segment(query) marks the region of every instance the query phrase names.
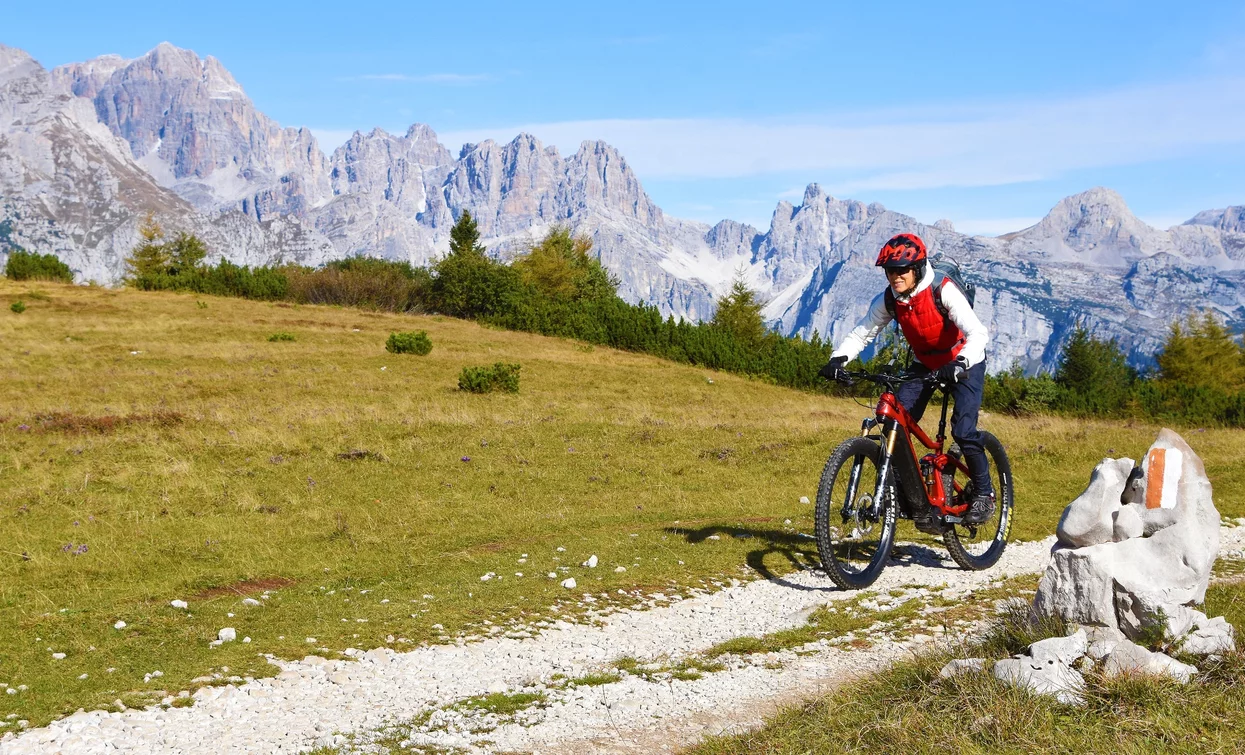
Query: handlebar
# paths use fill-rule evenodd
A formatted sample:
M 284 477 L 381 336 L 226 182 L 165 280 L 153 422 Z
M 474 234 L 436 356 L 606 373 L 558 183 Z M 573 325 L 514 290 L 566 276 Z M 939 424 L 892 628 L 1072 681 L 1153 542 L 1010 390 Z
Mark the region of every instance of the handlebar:
M 923 377 L 923 382 L 928 385 L 945 388 L 943 381 L 939 380 L 936 372 L 931 372 L 923 376 L 919 373 L 912 372 L 894 373 L 871 373 L 860 371 L 849 371 L 843 370 L 839 382 L 849 386 L 861 381 L 870 382 L 883 386 L 893 392 L 901 384 L 917 378 Z

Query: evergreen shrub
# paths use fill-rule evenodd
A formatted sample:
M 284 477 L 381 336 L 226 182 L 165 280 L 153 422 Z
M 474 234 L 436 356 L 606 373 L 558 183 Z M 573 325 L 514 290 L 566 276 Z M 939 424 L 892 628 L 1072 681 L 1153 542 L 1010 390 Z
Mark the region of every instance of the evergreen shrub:
M 404 354 L 427 355 L 432 350 L 432 343 L 425 331 L 391 333 L 386 342 L 386 351 L 396 354 Z
M 35 254 L 19 248 L 10 252 L 5 267 L 5 276 L 13 280 L 46 280 L 73 283 L 73 274 L 69 267 L 53 254 Z
M 520 364 L 507 364 L 499 362 L 489 367 L 485 366 L 477 367 L 464 367 L 459 378 L 458 385 L 460 390 L 480 394 L 498 391 L 510 393 L 517 393 L 519 389 L 519 380 Z

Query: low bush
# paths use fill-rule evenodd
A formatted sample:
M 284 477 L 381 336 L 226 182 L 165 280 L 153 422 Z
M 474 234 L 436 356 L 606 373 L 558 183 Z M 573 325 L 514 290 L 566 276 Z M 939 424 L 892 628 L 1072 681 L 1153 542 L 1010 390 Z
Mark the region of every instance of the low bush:
M 11 311 L 17 314 L 20 314 L 24 312 L 26 308 L 25 304 L 20 300 L 12 303 L 10 307 Z
M 386 350 L 391 353 L 400 354 L 406 354 L 427 355 L 432 350 L 432 343 L 425 331 L 391 333 L 386 342 Z
M 278 332 L 270 335 L 267 340 L 270 342 L 293 342 L 297 339 L 294 335 L 286 332 Z
M 14 280 L 46 280 L 73 283 L 73 274 L 69 267 L 53 254 L 38 254 L 19 249 L 15 249 L 9 253 L 5 268 L 5 276 Z
M 461 373 L 458 382 L 459 389 L 464 391 L 482 394 L 497 391 L 512 393 L 517 393 L 519 389 L 519 378 L 520 364 L 507 364 L 499 362 L 490 367 L 464 367 Z
M 289 268 L 285 271 L 289 282 L 289 298 L 299 303 L 351 306 L 366 309 L 399 312 L 423 312 L 428 310 L 427 304 L 433 284 L 432 277 L 427 269 L 413 267 L 410 263 L 360 257 L 330 262 L 320 269 Z

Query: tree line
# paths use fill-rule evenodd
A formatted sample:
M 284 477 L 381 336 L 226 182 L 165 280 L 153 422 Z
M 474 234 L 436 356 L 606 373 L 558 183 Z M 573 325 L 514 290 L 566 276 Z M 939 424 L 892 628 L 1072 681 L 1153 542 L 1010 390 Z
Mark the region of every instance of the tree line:
M 224 261 L 205 266 L 206 246 L 193 235 L 180 233 L 169 238 L 151 218 L 141 229 L 142 241 L 126 261 L 126 283 L 142 290 L 182 290 L 255 299 L 349 306 L 398 312 L 435 313 L 476 320 L 498 327 L 563 337 L 741 374 L 788 387 L 840 393 L 869 390 L 830 386 L 816 374 L 833 350 L 815 331 L 811 339 L 781 336 L 764 327 L 763 304 L 738 274 L 709 322 L 693 323 L 662 316 L 654 305 L 625 303 L 617 294 L 618 283 L 592 254 L 592 240 L 556 226 L 508 265 L 488 256 L 471 213 L 465 211 L 451 230 L 449 252 L 428 267 L 366 257 L 337 260 L 318 268 L 293 265 L 249 268 Z M 1209 311 L 1172 324 L 1153 371 L 1140 372 L 1131 367 L 1116 340 L 1095 338 L 1083 325 L 1074 329 L 1053 372 L 1027 377 L 1018 366 L 987 378 L 983 407 L 1015 415 L 1047 413 L 1245 427 L 1245 344 Z M 854 370 L 908 364 L 912 357 L 896 328 L 885 332 L 869 364 L 853 363 Z

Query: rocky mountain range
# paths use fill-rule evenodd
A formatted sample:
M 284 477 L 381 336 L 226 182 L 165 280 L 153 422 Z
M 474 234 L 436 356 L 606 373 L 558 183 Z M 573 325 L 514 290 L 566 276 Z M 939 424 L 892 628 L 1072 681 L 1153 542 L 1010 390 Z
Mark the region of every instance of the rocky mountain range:
M 245 264 L 288 262 L 315 265 L 344 256 L 369 255 L 426 264 L 447 249 L 449 229 L 464 209 L 474 214 L 490 251 L 504 259 L 518 253 L 556 224 L 590 235 L 601 260 L 621 280 L 620 295 L 631 301 L 646 301 L 677 317 L 710 318 L 716 297 L 740 272 L 769 302 L 765 314 L 778 332 L 839 339 L 884 284 L 871 263 L 883 240 L 900 231 L 919 232 L 933 248 L 960 261 L 979 285 L 976 309 L 993 331 L 992 369 L 1018 362 L 1029 371 L 1052 367 L 1071 327 L 1082 321 L 1098 335 L 1118 338 L 1136 364 L 1147 365 L 1173 319 L 1200 308 L 1214 308 L 1239 330 L 1245 323 L 1245 207 L 1206 211 L 1168 231 L 1152 228 L 1135 217 L 1116 193 L 1098 188 L 1063 200 L 1036 226 L 997 238 L 960 235 L 944 220 L 930 226 L 876 204 L 837 199 L 811 184 L 798 205 L 780 201 L 765 232 L 731 220 L 709 225 L 669 217 L 650 199 L 624 157 L 604 142 L 586 142 L 566 157 L 525 133 L 508 143 L 464 144 L 455 156 L 426 125 L 415 124 L 404 134 L 361 132 L 326 156 L 308 129 L 283 128 L 262 114 L 219 61 L 164 43 L 133 61 L 111 55 L 47 71 L 22 51 L 0 45 L 0 254 L 13 245 L 60 255 L 83 281 L 117 282 L 142 220 L 150 213 L 171 230 L 189 230 L 206 239 L 213 256 Z

